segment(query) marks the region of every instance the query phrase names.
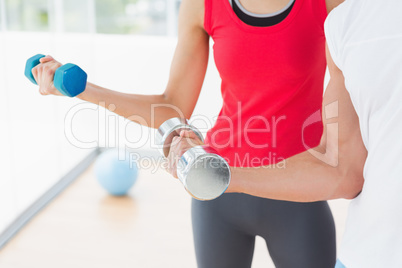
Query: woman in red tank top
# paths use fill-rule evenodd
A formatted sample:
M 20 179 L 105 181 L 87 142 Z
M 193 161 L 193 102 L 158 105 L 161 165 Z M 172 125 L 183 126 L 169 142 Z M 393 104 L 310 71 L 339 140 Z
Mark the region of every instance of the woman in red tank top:
M 207 134 L 206 143 L 217 150 L 233 167 L 246 167 L 272 165 L 318 144 L 322 133 L 322 123 L 319 119 L 322 99 L 323 83 L 326 65 L 325 56 L 325 43 L 323 25 L 328 12 L 342 0 L 182 0 L 179 18 L 179 32 L 177 48 L 172 63 L 169 82 L 163 94 L 151 96 L 119 93 L 89 83 L 79 98 L 106 107 L 113 107 L 115 113 L 127 117 L 138 114 L 143 119 L 141 124 L 157 128 L 169 118 L 180 116 L 190 118 L 198 98 L 207 66 L 210 37 L 215 42 L 213 47 L 216 64 L 222 80 L 223 105 L 215 125 Z M 251 266 L 256 235 L 264 238 L 273 261 L 277 267 L 292 268 L 296 267 L 317 268 L 333 267 L 335 263 L 335 235 L 332 215 L 326 202 L 302 203 L 271 200 L 238 193 L 227 193 L 214 200 L 205 202 L 192 199 L 192 212 L 194 239 L 198 268 L 242 268 Z M 41 94 L 61 95 L 52 84 L 53 73 L 61 65 L 49 56 L 41 59 L 41 64 L 34 68 L 33 74 L 40 87 Z M 156 112 L 152 108 L 155 103 L 160 105 Z

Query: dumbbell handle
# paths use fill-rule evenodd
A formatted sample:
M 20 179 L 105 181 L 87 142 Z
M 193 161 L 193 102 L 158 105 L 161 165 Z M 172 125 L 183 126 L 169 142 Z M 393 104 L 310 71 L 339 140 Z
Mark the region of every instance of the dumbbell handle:
M 84 91 L 86 86 L 87 78 L 87 74 L 78 66 L 74 64 L 68 63 L 57 69 L 54 75 L 53 80 L 54 85 L 56 89 L 60 91 L 62 94 L 70 97 L 74 97 Z M 42 54 L 37 54 L 27 60 L 24 74 L 32 83 L 37 84 L 37 83 L 32 73 L 32 69 L 39 64 L 41 58 L 46 56 Z
M 160 151 L 163 156 L 167 157 L 170 149 L 170 145 L 172 140 L 175 136 L 179 136 L 181 130 L 190 130 L 194 132 L 198 137 L 202 141 L 204 141 L 202 134 L 200 133 L 198 129 L 190 125 L 186 119 L 180 118 L 171 118 L 163 123 L 158 129 L 156 133 L 156 143 L 159 147 Z
M 179 160 L 177 168 L 177 174 L 179 179 L 185 188 L 194 198 L 202 200 L 210 200 L 218 197 L 225 192 L 230 182 L 230 168 L 227 162 L 212 148 L 208 146 L 196 146 L 189 149 L 183 154 Z M 156 135 L 156 141 L 163 155 L 167 157 L 173 137 L 178 135 L 182 129 L 190 129 L 203 140 L 201 133 L 194 127 L 188 124 L 187 120 L 178 118 L 171 118 L 162 124 L 159 128 Z

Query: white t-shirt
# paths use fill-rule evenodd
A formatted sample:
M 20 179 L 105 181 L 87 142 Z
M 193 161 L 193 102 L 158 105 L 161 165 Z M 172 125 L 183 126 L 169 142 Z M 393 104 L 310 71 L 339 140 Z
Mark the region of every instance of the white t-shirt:
M 347 221 L 339 258 L 342 263 L 348 268 L 402 268 L 402 262 L 402 0 L 347 0 L 328 15 L 325 27 L 327 41 L 331 55 L 335 63 L 343 72 L 347 89 L 359 118 L 362 137 L 368 152 L 368 157 L 365 164 L 364 173 L 365 181 L 362 193 L 352 201 L 349 208 Z

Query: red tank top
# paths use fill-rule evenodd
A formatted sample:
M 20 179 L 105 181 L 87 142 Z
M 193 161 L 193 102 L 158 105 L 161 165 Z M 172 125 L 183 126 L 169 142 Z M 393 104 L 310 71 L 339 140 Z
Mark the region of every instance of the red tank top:
M 326 66 L 325 49 L 324 22 L 327 14 L 325 0 L 297 0 L 288 16 L 281 23 L 267 27 L 255 27 L 244 23 L 235 14 L 228 0 L 205 0 L 205 9 L 204 28 L 214 41 L 213 48 L 215 63 L 222 79 L 221 88 L 223 106 L 213 128 L 208 131 L 205 143 L 212 147 L 233 166 L 257 166 L 274 164 L 314 146 L 318 145 L 322 134 L 321 110 L 324 79 Z

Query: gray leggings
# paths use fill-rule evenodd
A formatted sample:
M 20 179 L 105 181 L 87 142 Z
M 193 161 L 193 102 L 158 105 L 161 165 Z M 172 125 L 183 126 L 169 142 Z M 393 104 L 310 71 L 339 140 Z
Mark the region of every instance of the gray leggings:
M 281 201 L 261 198 L 243 194 L 229 193 L 211 201 L 200 201 L 192 199 L 192 222 L 198 268 L 244 268 L 251 267 L 254 249 L 255 239 L 257 235 L 265 239 L 271 258 L 277 268 L 331 268 L 335 267 L 336 257 L 335 230 L 332 214 L 327 202 L 302 203 Z

